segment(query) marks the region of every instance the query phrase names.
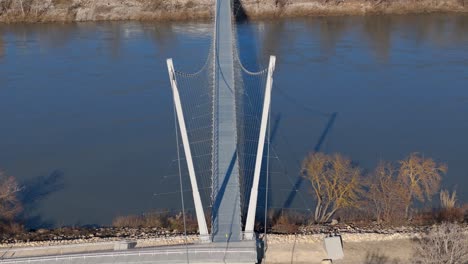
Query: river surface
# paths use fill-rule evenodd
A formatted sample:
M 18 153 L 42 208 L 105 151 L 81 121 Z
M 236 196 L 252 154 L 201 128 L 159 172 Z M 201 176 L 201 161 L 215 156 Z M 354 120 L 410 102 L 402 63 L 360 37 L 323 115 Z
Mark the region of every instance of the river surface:
M 191 72 L 202 66 L 208 52 L 212 29 L 211 23 L 163 23 L 108 22 L 104 23 L 46 24 L 22 24 L 0 25 L 0 167 L 9 175 L 16 176 L 25 188 L 22 196 L 30 226 L 53 226 L 83 224 L 109 224 L 115 216 L 162 210 L 177 210 L 181 207 L 177 171 L 173 108 L 165 58 L 173 57 L 177 69 Z M 468 54 L 468 15 L 435 15 L 337 17 L 244 22 L 238 25 L 239 50 L 244 64 L 253 69 L 266 65 L 270 53 L 278 57 L 272 106 L 272 174 L 270 186 L 270 207 L 283 207 L 290 193 L 297 193 L 289 207 L 307 211 L 313 204 L 306 182 L 295 192 L 291 186 L 297 181 L 301 160 L 309 151 L 340 152 L 350 157 L 366 170 L 372 170 L 379 160 L 398 161 L 414 151 L 448 164 L 449 170 L 443 181 L 444 188 L 457 189 L 460 201 L 468 201 Z

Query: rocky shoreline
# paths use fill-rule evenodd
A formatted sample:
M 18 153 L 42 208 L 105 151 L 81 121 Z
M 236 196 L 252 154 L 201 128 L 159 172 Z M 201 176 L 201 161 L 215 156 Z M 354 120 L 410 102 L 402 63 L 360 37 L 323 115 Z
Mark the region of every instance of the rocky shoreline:
M 153 20 L 157 21 L 180 20 L 198 20 L 211 18 L 213 13 L 213 0 L 110 0 L 104 1 L 94 0 L 3 0 L 0 3 L 0 22 L 67 22 L 90 21 L 129 20 Z M 394 14 L 440 12 L 455 12 L 468 13 L 468 0 L 338 0 L 265 0 L 261 1 L 253 0 L 234 0 L 236 14 L 240 17 L 246 17 L 250 19 L 288 17 L 338 15 Z
M 110 242 L 122 240 L 152 240 L 161 242 L 164 245 L 171 245 L 185 243 L 185 238 L 181 232 L 177 230 L 170 231 L 159 228 L 123 228 L 107 227 L 85 228 L 76 228 L 66 227 L 64 228 L 50 230 L 44 229 L 40 229 L 14 235 L 0 237 L 0 248 L 17 247 L 53 246 L 58 245 L 70 245 L 86 243 L 91 243 Z M 368 239 L 374 237 L 381 239 L 388 238 L 406 238 L 427 231 L 430 226 L 412 226 L 390 227 L 374 226 L 360 227 L 348 225 L 313 225 L 301 227 L 297 234 L 268 234 L 270 241 L 291 241 L 295 240 L 304 241 L 317 241 L 322 239 L 325 235 L 335 232 L 348 236 L 355 240 L 360 238 L 364 238 Z M 188 234 L 189 243 L 195 241 L 197 237 L 196 234 Z

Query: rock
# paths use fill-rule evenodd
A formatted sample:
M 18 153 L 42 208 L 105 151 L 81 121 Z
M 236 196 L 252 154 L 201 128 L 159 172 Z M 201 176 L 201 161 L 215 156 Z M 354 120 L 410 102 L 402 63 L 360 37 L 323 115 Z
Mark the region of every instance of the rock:
M 333 226 L 337 225 L 339 223 L 338 220 L 334 219 L 332 219 L 331 224 Z

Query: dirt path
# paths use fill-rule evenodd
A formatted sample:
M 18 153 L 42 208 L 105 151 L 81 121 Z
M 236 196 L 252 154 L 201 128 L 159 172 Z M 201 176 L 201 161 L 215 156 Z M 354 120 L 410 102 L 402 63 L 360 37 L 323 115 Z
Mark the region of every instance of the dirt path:
M 345 264 L 356 264 L 360 263 L 371 264 L 397 264 L 410 263 L 410 259 L 412 254 L 412 247 L 410 238 L 383 239 L 375 238 L 366 241 L 365 238 L 358 240 L 348 235 L 348 240 L 343 236 L 345 259 L 335 261 L 332 263 Z M 307 241 L 300 238 L 296 243 L 289 241 L 282 242 L 276 241 L 269 243 L 265 263 L 298 264 L 312 264 L 316 263 L 320 264 L 322 259 L 328 258 L 321 241 Z

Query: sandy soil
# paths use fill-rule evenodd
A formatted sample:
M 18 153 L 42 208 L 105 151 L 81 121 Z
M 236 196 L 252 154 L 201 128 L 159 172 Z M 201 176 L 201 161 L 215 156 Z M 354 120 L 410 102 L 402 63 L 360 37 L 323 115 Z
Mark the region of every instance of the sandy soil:
M 389 240 L 359 241 L 355 241 L 349 242 L 344 236 L 343 240 L 344 244 L 344 252 L 345 256 L 343 260 L 337 260 L 332 263 L 345 264 L 355 264 L 359 263 L 370 264 L 397 264 L 410 263 L 410 258 L 412 254 L 412 247 L 410 238 L 401 238 Z M 302 241 L 297 241 L 296 243 L 292 242 L 282 243 L 269 243 L 264 263 L 279 263 L 284 264 L 288 263 L 303 264 L 307 263 L 312 264 L 316 263 L 320 264 L 322 260 L 327 258 L 327 256 L 322 242 Z

